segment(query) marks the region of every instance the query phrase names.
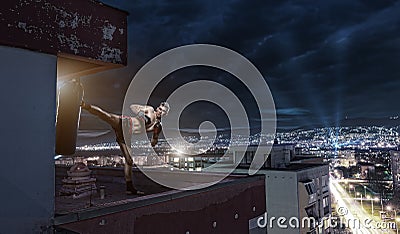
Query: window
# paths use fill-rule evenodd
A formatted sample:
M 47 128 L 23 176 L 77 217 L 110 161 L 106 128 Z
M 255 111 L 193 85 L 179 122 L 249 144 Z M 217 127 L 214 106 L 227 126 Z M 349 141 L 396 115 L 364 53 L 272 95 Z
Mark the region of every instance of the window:
M 322 187 L 328 186 L 328 184 L 329 180 L 328 175 L 323 175 L 322 178 Z
M 306 189 L 308 194 L 311 195 L 316 193 L 315 184 L 312 182 L 308 182 L 310 183 L 306 183 L 305 186 Z
M 306 207 L 305 210 L 308 217 L 311 217 L 315 219 L 318 219 L 317 210 L 316 212 L 316 207 L 314 206 L 309 206 L 311 207 Z
M 323 198 L 323 206 L 324 208 L 328 206 L 329 206 L 329 196 L 327 196 Z

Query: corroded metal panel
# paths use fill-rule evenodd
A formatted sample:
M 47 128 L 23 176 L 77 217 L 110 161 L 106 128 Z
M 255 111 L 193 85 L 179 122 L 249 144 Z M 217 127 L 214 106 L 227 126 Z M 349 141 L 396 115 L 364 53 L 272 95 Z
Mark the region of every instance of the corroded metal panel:
M 127 65 L 127 13 L 123 11 L 107 6 L 97 1 L 83 0 L 3 0 L 0 9 L 0 44 L 17 47 L 53 54 L 65 53 L 109 63 L 123 64 Z

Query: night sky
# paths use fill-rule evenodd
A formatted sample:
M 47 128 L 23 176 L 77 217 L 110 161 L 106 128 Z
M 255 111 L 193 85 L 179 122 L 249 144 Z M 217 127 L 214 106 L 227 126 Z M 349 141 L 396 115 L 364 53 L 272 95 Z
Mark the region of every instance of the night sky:
M 169 49 L 179 46 L 196 43 L 207 43 L 223 46 L 236 51 L 248 58 L 262 73 L 270 88 L 276 105 L 279 130 L 338 125 L 344 118 L 386 118 L 399 115 L 400 83 L 400 1 L 363 1 L 335 0 L 313 1 L 192 1 L 163 1 L 101 0 L 106 4 L 129 12 L 128 22 L 129 36 L 128 67 L 82 78 L 85 89 L 85 98 L 88 102 L 97 104 L 110 111 L 121 113 L 123 97 L 132 78 L 139 68 L 155 56 Z M 214 80 L 230 88 L 243 102 L 250 117 L 251 127 L 256 128 L 260 118 L 256 106 L 249 93 L 235 78 L 225 72 L 216 69 L 204 67 L 193 67 L 176 71 L 164 79 L 162 83 L 154 92 L 150 104 L 156 105 L 167 97 L 173 90 L 187 82 L 200 79 Z M 226 127 L 226 117 L 217 106 L 204 103 L 196 103 L 182 113 L 181 126 L 186 129 L 197 128 L 200 121 L 210 119 L 220 128 Z M 87 113 L 83 113 L 83 118 L 90 118 Z

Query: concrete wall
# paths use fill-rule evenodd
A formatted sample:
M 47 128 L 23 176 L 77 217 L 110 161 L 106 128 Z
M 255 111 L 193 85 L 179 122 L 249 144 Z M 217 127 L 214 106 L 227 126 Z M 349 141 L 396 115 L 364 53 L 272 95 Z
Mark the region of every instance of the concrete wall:
M 57 60 L 56 56 L 38 53 L 20 49 L 0 46 L 0 71 L 2 84 L 0 86 L 0 105 L 2 109 L 1 113 L 0 136 L 1 142 L 0 161 L 0 233 L 38 233 L 42 225 L 47 226 L 54 213 L 54 159 L 56 92 L 56 68 Z
M 299 201 L 299 220 L 303 220 L 303 218 L 309 218 L 305 208 L 311 206 L 315 207 L 315 212 L 317 212 L 317 202 L 319 201 L 315 201 L 310 203 L 310 199 L 312 202 L 312 200 L 309 194 L 308 194 L 304 183 L 300 182 L 298 183 Z M 305 226 L 301 225 L 300 228 L 300 233 L 303 234 L 307 233 L 307 232 L 312 230 L 315 229 L 307 226 L 309 225 L 313 225 L 308 223 L 310 222 L 304 222 Z M 318 220 L 315 221 L 318 222 Z
M 279 234 L 280 233 L 284 234 L 291 233 L 299 233 L 299 229 L 294 229 L 289 226 L 289 219 L 292 217 L 299 217 L 298 197 L 297 184 L 298 179 L 297 178 L 296 172 L 288 171 L 264 171 L 266 178 L 265 177 L 266 183 L 266 208 L 268 215 L 268 223 L 271 217 L 277 217 L 273 222 L 273 226 L 271 227 L 269 222 L 267 225 L 267 233 Z M 280 228 L 277 224 L 277 219 L 280 217 L 284 217 L 287 219 L 284 224 L 288 225 L 288 228 Z
M 329 186 L 322 187 L 322 176 L 328 176 L 329 180 L 329 165 L 323 165 L 321 166 L 307 169 L 299 172 L 298 175 L 298 180 L 300 181 L 313 180 L 316 190 L 316 200 L 315 204 L 318 214 L 320 218 L 324 217 L 324 208 L 322 202 L 323 198 L 329 195 L 329 202 L 330 200 Z M 300 214 L 301 218 L 306 216 L 305 209 L 304 211 L 304 207 L 308 206 L 306 204 L 308 200 L 308 195 L 306 191 L 304 186 L 303 192 L 299 190 L 300 200 L 299 198 L 300 204 Z M 327 227 L 321 228 L 323 227 L 317 227 L 320 230 L 319 233 L 323 233 L 321 230 Z M 329 210 L 328 214 L 331 214 L 331 209 L 329 203 Z M 301 233 L 306 233 L 305 229 L 303 229 Z

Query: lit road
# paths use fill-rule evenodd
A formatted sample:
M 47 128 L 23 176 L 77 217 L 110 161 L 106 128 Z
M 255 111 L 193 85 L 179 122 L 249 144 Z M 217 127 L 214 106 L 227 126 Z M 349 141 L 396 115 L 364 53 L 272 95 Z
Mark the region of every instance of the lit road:
M 335 179 L 339 182 L 357 183 L 369 183 L 370 181 L 371 180 L 355 179 Z M 379 182 L 384 183 L 391 184 L 394 182 L 390 180 L 382 180 Z
M 353 233 L 367 234 L 371 233 L 372 234 L 377 233 L 375 234 L 390 233 L 395 233 L 395 231 L 386 229 L 380 227 L 384 226 L 388 223 L 383 223 L 373 219 L 370 214 L 365 211 L 360 205 L 359 203 L 354 201 L 348 194 L 344 188 L 335 180 L 331 176 L 330 183 L 330 190 L 332 195 L 337 202 L 337 213 L 343 217 L 345 221 L 347 227 L 351 229 Z

